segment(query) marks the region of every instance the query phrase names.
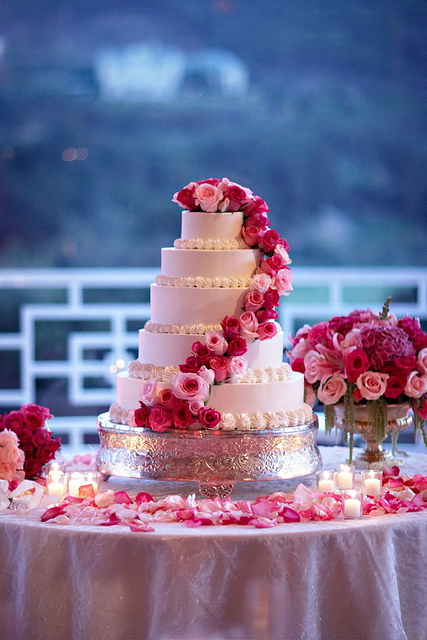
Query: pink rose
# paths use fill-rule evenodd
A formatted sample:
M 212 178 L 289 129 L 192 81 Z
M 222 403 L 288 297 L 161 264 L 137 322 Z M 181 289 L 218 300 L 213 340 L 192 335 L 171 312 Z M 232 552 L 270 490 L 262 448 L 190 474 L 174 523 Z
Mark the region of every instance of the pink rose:
M 149 416 L 149 425 L 153 431 L 160 432 L 164 432 L 173 425 L 172 413 L 159 405 L 155 405 L 151 410 Z
M 221 324 L 223 332 L 224 338 L 228 341 L 240 335 L 240 322 L 239 318 L 232 316 L 227 316 L 222 320 Z
M 157 400 L 159 404 L 163 406 L 163 407 L 171 412 L 179 400 L 174 396 L 171 388 L 164 388 L 158 390 L 157 396 Z
M 200 206 L 203 211 L 210 212 L 214 212 L 218 211 L 219 204 L 223 197 L 223 193 L 218 187 L 211 184 L 206 183 L 202 183 L 196 187 L 194 194 L 196 205 Z
M 234 183 L 229 183 L 226 188 L 224 193 L 224 197 L 237 204 L 240 209 L 243 205 L 247 203 L 250 197 L 251 193 L 250 191 L 245 189 L 239 185 Z M 233 208 L 232 211 L 237 209 Z
M 230 357 L 241 356 L 247 351 L 247 343 L 244 337 L 237 337 L 230 341 L 227 348 L 226 355 Z
M 193 400 L 188 402 L 188 406 L 190 411 L 193 416 L 197 416 L 199 409 L 201 409 L 204 405 L 205 404 L 201 401 Z
M 180 399 L 185 400 L 200 400 L 204 402 L 209 397 L 210 387 L 204 379 L 195 373 L 179 373 L 174 376 L 172 383 L 172 389 L 175 396 Z
M 262 323 L 258 327 L 258 337 L 261 341 L 266 339 L 270 339 L 274 337 L 277 333 L 278 329 L 276 323 L 273 321 L 267 321 Z
M 158 402 L 157 398 L 158 386 L 157 379 L 151 378 L 143 382 L 140 391 L 140 400 L 145 404 L 150 406 L 155 404 Z
M 215 382 L 220 383 L 224 381 L 227 377 L 228 373 L 228 358 L 224 356 L 214 356 L 211 360 L 209 364 L 215 375 Z
M 250 218 L 247 218 L 242 228 L 241 234 L 244 241 L 247 245 L 251 247 L 255 247 L 259 244 L 264 233 L 267 227 L 263 217 L 257 215 Z
M 265 292 L 264 297 L 264 308 L 272 308 L 278 306 L 280 301 L 280 296 L 277 290 L 273 289 L 269 289 Z
M 247 369 L 248 365 L 246 358 L 242 356 L 231 357 L 228 363 L 228 372 L 231 377 L 241 378 L 245 373 Z
M 405 386 L 404 391 L 409 397 L 418 398 L 424 395 L 427 391 L 427 375 L 419 376 L 418 371 L 412 371 L 409 375 Z
M 259 249 L 263 251 L 264 253 L 268 254 L 274 251 L 280 239 L 278 232 L 272 229 L 268 229 L 263 235 L 260 241 L 259 245 Z
M 427 374 L 427 348 L 423 348 L 418 354 L 417 358 L 418 362 L 418 366 L 421 373 L 423 374 Z
M 286 242 L 286 246 L 287 248 L 282 244 L 277 244 L 275 248 L 275 253 L 279 255 L 282 259 L 284 264 L 287 265 L 291 263 L 292 261 L 289 256 L 288 252 L 289 248 L 287 242 L 282 239 L 280 240 Z
M 258 290 L 248 291 L 245 298 L 244 305 L 245 310 L 254 312 L 259 310 L 263 306 L 264 302 L 264 295 Z
M 259 336 L 257 334 L 258 324 L 259 324 L 254 312 L 252 311 L 244 311 L 240 317 L 240 321 L 241 333 L 246 339 L 255 339 Z
M 204 407 L 199 410 L 198 415 L 198 420 L 200 424 L 207 428 L 213 428 L 221 421 L 221 416 L 220 412 L 214 410 L 209 407 Z
M 256 290 L 264 294 L 271 286 L 273 281 L 270 276 L 260 271 L 253 276 L 251 280 L 250 290 L 252 291 Z
M 273 277 L 275 276 L 277 272 L 285 266 L 285 264 L 279 254 L 274 254 L 261 262 L 260 267 L 262 271 Z
M 293 280 L 293 273 L 287 266 L 277 272 L 273 280 L 271 287 L 277 290 L 279 295 L 289 296 L 289 292 L 293 290 L 292 284 Z
M 356 383 L 362 397 L 368 400 L 375 400 L 384 395 L 387 385 L 388 374 L 370 371 L 366 371 L 359 376 Z
M 256 312 L 256 317 L 259 323 L 263 323 L 269 320 L 275 320 L 279 317 L 277 316 L 279 315 L 277 311 L 271 308 L 267 308 L 269 309 L 262 309 Z
M 326 358 L 325 354 L 320 353 L 316 350 L 309 350 L 304 357 L 305 376 L 307 381 L 311 384 L 326 378 L 337 372 L 331 365 Z
M 334 404 L 340 400 L 347 390 L 347 385 L 343 377 L 339 373 L 334 373 L 332 376 L 323 378 L 319 387 L 317 394 L 319 401 L 327 405 Z
M 225 339 L 222 331 L 208 331 L 205 335 L 206 346 L 212 351 L 214 355 L 223 355 L 227 348 L 228 344 Z
M 176 428 L 184 429 L 194 422 L 193 416 L 189 408 L 189 403 L 182 400 L 177 402 L 172 412 L 172 416 L 173 424 Z
M 265 213 L 269 211 L 269 207 L 268 207 L 267 203 L 258 196 L 253 196 L 245 208 L 245 216 L 250 217 L 259 213 Z

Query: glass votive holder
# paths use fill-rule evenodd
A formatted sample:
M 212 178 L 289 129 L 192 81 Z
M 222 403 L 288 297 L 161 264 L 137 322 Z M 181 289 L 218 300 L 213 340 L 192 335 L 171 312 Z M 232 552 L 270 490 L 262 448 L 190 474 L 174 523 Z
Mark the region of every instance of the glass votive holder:
M 381 493 L 383 472 L 382 470 L 368 470 L 366 471 L 362 471 L 362 485 L 365 495 L 371 497 L 375 497 Z
M 66 464 L 65 462 L 53 460 L 45 464 L 45 473 L 46 477 L 48 477 L 50 473 L 57 472 L 63 473 L 63 475 L 66 471 Z
M 354 488 L 355 476 L 355 466 L 353 465 L 341 464 L 336 467 L 336 487 L 340 490 L 346 490 Z
M 341 492 L 342 508 L 342 516 L 346 519 L 358 519 L 362 517 L 363 513 L 363 502 L 364 494 L 362 490 L 349 489 L 351 490 L 343 491 Z
M 48 495 L 54 497 L 58 497 L 61 501 L 64 497 L 66 492 L 66 478 L 65 474 L 61 471 L 50 471 L 46 478 L 46 486 Z
M 88 497 L 86 487 L 89 489 L 89 494 L 93 491 L 88 487 L 92 486 L 94 495 L 98 492 L 100 480 L 100 473 L 93 471 L 82 472 L 74 471 L 65 474 L 66 478 L 67 494 L 73 497 Z
M 323 470 L 316 473 L 317 480 L 317 487 L 318 491 L 327 493 L 334 492 L 335 488 L 335 471 Z

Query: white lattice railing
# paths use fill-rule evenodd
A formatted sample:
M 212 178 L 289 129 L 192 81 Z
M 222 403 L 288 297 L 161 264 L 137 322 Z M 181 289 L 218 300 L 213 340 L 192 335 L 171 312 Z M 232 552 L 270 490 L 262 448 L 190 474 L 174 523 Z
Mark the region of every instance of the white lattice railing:
M 96 413 L 107 408 L 115 396 L 115 371 L 137 355 L 138 331 L 149 317 L 148 289 L 159 269 L 110 269 L 0 270 L 0 407 L 4 410 L 30 402 L 52 405 L 52 397 L 55 405 L 53 428 L 65 436 L 76 449 L 85 441 L 90 441 L 96 430 Z M 314 268 L 294 268 L 294 292 L 282 302 L 280 320 L 286 336 L 293 333 L 305 322 L 312 323 L 347 313 L 353 309 L 369 307 L 380 310 L 386 296 L 392 295 L 392 311 L 400 316 L 407 313 L 427 323 L 427 268 L 409 269 L 351 269 Z M 59 391 L 55 391 L 58 379 L 62 385 Z

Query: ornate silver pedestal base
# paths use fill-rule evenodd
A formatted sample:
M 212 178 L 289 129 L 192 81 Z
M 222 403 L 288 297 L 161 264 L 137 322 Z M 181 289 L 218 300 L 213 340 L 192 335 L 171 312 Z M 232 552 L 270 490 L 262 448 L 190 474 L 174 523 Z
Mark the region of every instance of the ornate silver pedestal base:
M 197 431 L 171 430 L 164 433 L 112 423 L 109 419 L 109 413 L 99 415 L 98 426 L 100 445 L 97 457 L 97 469 L 107 476 L 114 476 L 174 481 L 196 481 L 203 496 L 225 498 L 230 494 L 236 481 L 252 481 L 285 479 L 306 476 L 321 468 L 322 462 L 316 442 L 318 427 L 317 419 L 313 414 L 313 421 L 305 425 L 261 431 L 223 431 L 203 430 Z

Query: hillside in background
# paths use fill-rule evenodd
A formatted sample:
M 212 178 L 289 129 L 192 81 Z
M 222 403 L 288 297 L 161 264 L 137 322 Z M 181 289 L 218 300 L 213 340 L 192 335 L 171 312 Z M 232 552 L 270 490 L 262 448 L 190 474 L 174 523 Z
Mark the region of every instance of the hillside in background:
M 170 201 L 173 193 L 191 180 L 226 176 L 251 188 L 270 204 L 272 225 L 288 238 L 294 265 L 425 265 L 427 253 L 427 141 L 426 120 L 427 86 L 426 66 L 427 7 L 424 1 L 392 0 L 304 1 L 286 0 L 164 0 L 158 1 L 128 0 L 3 0 L 0 10 L 0 267 L 113 266 L 157 266 L 161 248 L 179 236 L 180 209 Z

